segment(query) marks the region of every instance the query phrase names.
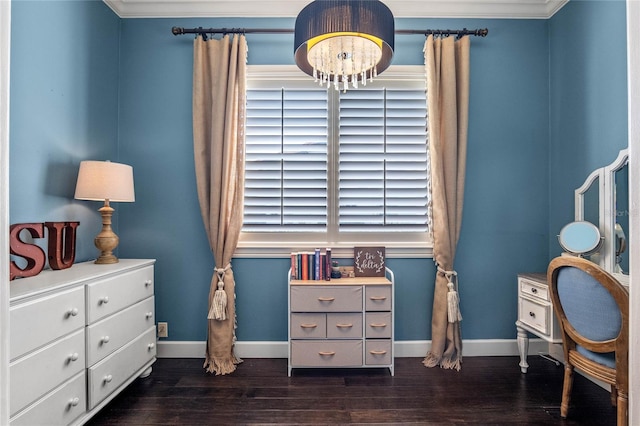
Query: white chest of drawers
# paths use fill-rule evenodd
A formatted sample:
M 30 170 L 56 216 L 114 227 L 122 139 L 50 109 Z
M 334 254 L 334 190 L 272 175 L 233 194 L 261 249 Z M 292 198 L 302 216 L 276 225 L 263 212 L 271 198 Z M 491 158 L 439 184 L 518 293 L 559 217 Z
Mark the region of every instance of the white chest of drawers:
M 58 425 L 83 424 L 127 385 L 141 375 L 148 372 L 155 359 L 156 349 L 153 273 L 154 260 L 121 259 L 119 263 L 111 265 L 96 265 L 92 262 L 74 264 L 71 268 L 58 271 L 47 270 L 34 277 L 15 280 L 10 283 L 10 425 Z
M 394 374 L 393 350 L 394 334 L 394 308 L 393 273 L 387 268 L 388 277 L 346 278 L 323 281 L 289 280 L 289 346 L 288 373 L 290 377 L 293 368 L 365 368 L 378 367 L 389 368 L 391 375 Z
M 521 372 L 526 373 L 528 368 L 527 357 L 529 344 L 528 331 L 550 343 L 562 343 L 562 337 L 558 321 L 554 314 L 553 307 L 546 279 L 546 274 L 542 273 L 518 274 L 518 319 L 516 323 Z

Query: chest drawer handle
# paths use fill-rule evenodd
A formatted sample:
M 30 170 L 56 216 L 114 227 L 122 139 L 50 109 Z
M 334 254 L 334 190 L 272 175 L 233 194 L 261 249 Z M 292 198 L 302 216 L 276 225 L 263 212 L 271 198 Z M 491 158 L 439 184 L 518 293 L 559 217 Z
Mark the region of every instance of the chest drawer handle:
M 77 397 L 73 397 L 75 398 L 70 399 L 68 405 L 70 407 L 74 407 L 78 405 L 80 401 L 81 400 Z
M 371 322 L 370 327 L 378 328 L 385 327 L 388 325 L 385 323 L 372 323 Z
M 372 296 L 371 295 L 370 300 L 375 301 L 383 301 L 387 299 L 387 297 L 385 296 Z
M 529 316 L 533 318 L 535 318 L 535 316 L 536 316 L 534 312 L 529 312 Z
M 318 326 L 315 324 L 300 324 L 300 327 L 303 328 L 315 328 Z
M 72 308 L 68 310 L 66 314 L 67 317 L 74 317 L 78 315 L 79 311 L 77 308 Z
M 101 305 L 108 304 L 109 302 L 109 297 L 107 296 L 105 296 L 99 299 L 99 304 Z
M 537 288 L 531 288 L 531 292 L 535 294 L 537 294 L 538 291 Z
M 323 302 L 332 302 L 336 299 L 333 297 L 318 297 L 318 301 Z
M 349 328 L 353 327 L 353 324 L 336 324 L 336 327 L 341 328 Z
M 145 281 L 145 284 L 144 282 L 145 287 L 149 287 L 152 283 L 152 280 L 149 279 Z
M 320 351 L 319 354 L 321 356 L 334 356 L 335 354 L 335 352 L 333 351 Z
M 385 350 L 372 350 L 371 349 L 370 354 L 375 355 L 384 355 L 388 352 Z
M 106 383 L 110 383 L 111 382 L 113 378 L 111 374 L 107 375 L 106 375 L 103 380 L 105 384 Z
M 69 362 L 73 362 L 78 360 L 79 358 L 79 354 L 77 353 L 71 353 L 67 358 Z
M 155 343 L 152 343 L 148 344 L 148 350 L 153 350 L 155 346 Z
M 107 335 L 108 336 L 103 336 L 100 341 L 101 346 L 102 345 L 108 343 L 110 341 L 110 337 Z
M 145 315 L 146 319 L 149 319 L 153 317 L 153 312 L 147 312 Z

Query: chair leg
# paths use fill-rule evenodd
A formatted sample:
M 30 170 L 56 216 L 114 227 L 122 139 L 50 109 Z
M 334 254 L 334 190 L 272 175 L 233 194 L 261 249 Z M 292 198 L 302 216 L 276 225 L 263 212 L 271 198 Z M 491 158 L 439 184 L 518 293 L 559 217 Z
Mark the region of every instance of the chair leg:
M 562 418 L 566 418 L 568 414 L 569 407 L 571 395 L 573 380 L 573 367 L 567 363 L 565 367 L 565 371 L 563 385 L 562 397 L 561 408 L 560 412 Z
M 611 390 L 610 394 L 611 402 L 612 406 L 617 406 L 618 395 L 617 388 L 614 383 L 614 385 L 611 385 Z
M 617 405 L 617 426 L 628 426 L 628 395 L 624 392 L 618 392 Z

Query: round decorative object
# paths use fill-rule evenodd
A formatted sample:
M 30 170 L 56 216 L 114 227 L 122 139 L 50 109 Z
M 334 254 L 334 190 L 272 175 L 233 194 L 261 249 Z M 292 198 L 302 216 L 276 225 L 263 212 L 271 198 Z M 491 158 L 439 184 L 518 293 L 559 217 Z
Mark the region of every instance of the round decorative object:
M 568 224 L 563 227 L 558 236 L 559 242 L 562 248 L 567 252 L 576 255 L 589 255 L 598 252 L 602 244 L 603 239 L 597 226 L 587 221 L 576 221 Z

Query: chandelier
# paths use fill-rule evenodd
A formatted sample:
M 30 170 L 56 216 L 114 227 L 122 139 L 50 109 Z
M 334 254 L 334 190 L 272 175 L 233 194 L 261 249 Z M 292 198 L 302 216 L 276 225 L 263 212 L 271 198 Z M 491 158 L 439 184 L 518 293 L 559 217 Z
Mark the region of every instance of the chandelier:
M 389 8 L 379 0 L 315 0 L 304 8 L 296 18 L 294 42 L 295 62 L 301 70 L 312 77 L 322 85 L 329 87 L 332 83 L 336 90 L 347 90 L 350 83 L 353 88 L 357 88 L 359 81 L 364 85 L 390 66 L 393 54 L 394 42 L 394 18 Z

